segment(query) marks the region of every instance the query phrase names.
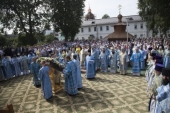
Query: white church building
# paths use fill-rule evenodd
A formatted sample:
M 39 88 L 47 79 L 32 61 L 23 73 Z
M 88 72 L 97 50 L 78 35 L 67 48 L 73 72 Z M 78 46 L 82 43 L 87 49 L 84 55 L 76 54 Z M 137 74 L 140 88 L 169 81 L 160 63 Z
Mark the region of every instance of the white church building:
M 95 16 L 91 13 L 91 9 L 89 7 L 88 13 L 85 17 L 85 18 L 82 23 L 81 28 L 79 28 L 79 32 L 75 37 L 75 39 L 80 39 L 78 40 L 87 39 L 90 37 L 92 37 L 96 39 L 100 39 L 104 38 L 111 33 L 115 31 L 114 30 L 113 25 L 117 23 L 118 22 L 118 18 L 116 17 L 106 18 L 108 19 L 91 19 L 92 16 L 92 18 Z M 138 15 L 131 15 L 129 16 L 123 16 L 122 21 L 123 22 L 125 22 L 128 26 L 126 27 L 126 31 L 131 34 L 135 37 L 137 38 L 141 37 L 152 37 L 153 35 L 152 31 L 149 31 L 146 26 L 146 22 L 142 20 L 142 18 Z M 160 36 L 160 34 L 156 35 L 159 36 Z

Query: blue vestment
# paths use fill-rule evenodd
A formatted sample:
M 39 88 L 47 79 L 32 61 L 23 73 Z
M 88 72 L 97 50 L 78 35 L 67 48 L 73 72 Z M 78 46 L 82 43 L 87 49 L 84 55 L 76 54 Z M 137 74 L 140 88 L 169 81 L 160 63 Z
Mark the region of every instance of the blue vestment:
M 66 92 L 72 95 L 74 95 L 78 93 L 77 84 L 77 78 L 76 77 L 77 73 L 76 66 L 73 61 L 70 61 L 66 63 L 66 66 L 63 72 L 64 73 L 65 81 L 65 87 L 64 87 Z
M 30 70 L 33 75 L 33 83 L 36 87 L 36 85 L 41 85 L 41 82 L 38 78 L 38 74 L 40 69 L 40 65 L 38 63 L 34 62 L 32 62 L 30 66 Z
M 19 59 L 17 57 L 13 57 L 11 61 L 12 66 L 13 64 L 14 71 L 14 75 L 17 76 L 21 75 L 21 71 Z
M 141 60 L 140 65 L 141 69 L 145 69 L 145 60 L 144 59 L 145 55 L 145 51 L 144 50 L 140 50 L 141 56 Z
M 45 99 L 49 99 L 52 95 L 52 87 L 51 82 L 49 76 L 49 67 L 47 66 L 42 66 L 42 67 L 39 71 L 38 78 L 39 76 L 39 80 L 41 80 L 41 86 L 43 95 Z
M 97 70 L 100 66 L 100 62 L 99 58 L 100 52 L 97 48 L 96 51 L 96 65 L 95 63 Z
M 114 54 L 112 54 L 109 56 L 110 60 L 110 64 L 109 62 L 110 66 L 110 72 L 116 73 L 117 71 L 117 66 L 118 56 L 115 52 Z
M 35 57 L 35 54 L 28 54 L 28 65 L 29 67 L 32 61 L 33 57 Z
M 3 58 L 2 61 L 3 66 L 4 64 L 5 74 L 7 79 L 10 78 L 14 77 L 13 76 L 12 67 L 11 66 L 11 62 L 9 58 Z
M 76 76 L 77 80 L 77 88 L 82 88 L 82 80 L 81 73 L 80 64 L 79 60 L 75 60 L 75 58 L 73 61 L 75 64 L 77 68 L 77 72 Z
M 102 72 L 107 72 L 108 68 L 107 58 L 106 54 L 102 52 L 99 57 L 100 61 L 101 69 Z
M 93 52 L 92 50 L 92 55 L 91 55 L 94 59 L 94 63 L 97 64 L 97 51 L 95 49 Z M 97 70 L 97 65 L 95 65 L 95 70 Z
M 154 113 L 170 113 L 170 84 L 169 84 L 165 86 L 163 86 L 163 85 L 158 88 L 157 89 L 158 95 L 156 97 L 157 101 L 156 112 Z
M 86 56 L 85 64 L 86 66 L 86 78 L 94 78 L 96 74 L 95 70 L 96 72 L 95 67 L 95 65 L 93 56 L 88 56 L 90 55 Z
M 141 55 L 139 52 L 137 53 L 133 53 L 130 59 L 132 62 L 133 66 L 132 67 L 132 71 L 134 75 L 140 75 L 140 70 L 141 72 L 140 68 L 141 70 L 141 65 L 140 65 L 142 60 Z
M 28 74 L 29 67 L 28 64 L 28 57 L 26 56 L 21 56 L 20 61 L 21 59 L 21 63 L 22 71 L 24 75 L 27 74 Z
M 165 68 L 170 68 L 170 50 L 165 50 L 164 63 Z
M 105 50 L 106 60 L 106 64 L 108 69 L 109 63 L 110 58 L 109 60 L 110 51 L 111 50 L 107 49 Z

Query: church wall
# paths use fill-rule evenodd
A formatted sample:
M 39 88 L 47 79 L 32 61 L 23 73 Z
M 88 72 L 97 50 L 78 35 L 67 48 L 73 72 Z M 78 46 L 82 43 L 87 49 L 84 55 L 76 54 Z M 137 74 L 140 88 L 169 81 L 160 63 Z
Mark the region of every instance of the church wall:
M 91 25 L 89 24 L 90 22 L 86 25 L 87 22 L 86 21 L 83 23 L 81 28 L 79 29 L 80 31 L 76 36 L 75 38 L 77 39 L 77 37 L 81 40 L 83 36 L 84 38 L 85 39 L 89 39 L 87 38 L 91 35 L 95 35 L 93 36 L 97 37 L 97 33 L 98 35 L 99 40 L 101 38 L 105 38 L 105 37 L 115 31 L 114 30 L 114 29 L 112 25 L 116 23 L 117 23 L 117 18 L 116 20 L 112 19 L 114 20 L 108 19 L 109 20 L 105 19 L 106 20 L 102 19 L 98 19 L 96 20 L 92 20 L 95 21 L 95 25 L 91 24 Z M 128 33 L 129 33 L 135 36 L 135 34 L 137 38 L 142 37 L 140 38 L 145 37 L 152 37 L 153 35 L 152 36 L 152 31 L 149 31 L 146 26 L 146 22 L 142 20 L 138 20 L 137 15 L 133 16 L 135 17 L 131 16 L 133 19 L 134 20 L 129 20 L 128 22 L 129 26 L 127 26 L 127 29 Z M 94 30 L 94 27 L 97 26 L 98 29 L 98 34 L 96 30 L 95 32 Z M 103 30 L 101 32 L 100 30 L 100 26 L 102 26 Z M 109 30 L 106 30 L 106 26 L 109 26 Z M 81 29 L 82 27 L 84 31 L 82 32 L 81 33 Z M 126 23 L 126 21 L 124 18 L 123 22 Z M 91 32 L 89 32 L 89 28 L 91 28 Z M 136 18 L 137 18 L 137 20 L 135 20 Z M 158 36 L 160 36 L 159 33 Z

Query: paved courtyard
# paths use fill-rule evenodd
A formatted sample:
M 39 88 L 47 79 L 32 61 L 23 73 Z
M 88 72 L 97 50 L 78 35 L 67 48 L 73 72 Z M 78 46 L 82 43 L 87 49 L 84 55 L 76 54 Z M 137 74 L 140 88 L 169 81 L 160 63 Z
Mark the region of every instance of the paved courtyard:
M 8 103 L 12 103 L 14 107 L 15 113 L 147 113 L 148 100 L 149 101 L 146 91 L 146 83 L 144 75 L 139 77 L 129 75 L 109 74 L 97 73 L 96 79 L 86 80 L 83 73 L 83 89 L 80 90 L 77 96 L 69 96 L 63 91 L 57 94 L 48 102 L 42 97 L 41 90 L 40 88 L 34 88 L 32 81 L 32 76 L 30 75 L 17 77 L 6 81 L 0 82 L 1 89 L 0 90 L 0 109 L 5 108 Z

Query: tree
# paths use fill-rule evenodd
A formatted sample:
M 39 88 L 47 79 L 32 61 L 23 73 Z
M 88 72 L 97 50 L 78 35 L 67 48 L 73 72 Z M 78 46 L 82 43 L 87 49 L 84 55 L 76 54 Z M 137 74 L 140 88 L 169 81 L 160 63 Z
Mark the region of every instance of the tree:
M 0 46 L 5 46 L 7 41 L 5 37 L 1 35 L 0 36 Z
M 49 0 L 50 2 L 50 6 L 52 9 L 52 20 L 51 18 L 54 27 L 57 32 L 60 28 L 65 38 L 66 41 L 70 39 L 73 40 L 74 40 L 75 35 L 79 32 L 79 29 L 81 25 L 82 21 L 81 17 L 83 16 L 84 10 L 84 1 L 86 0 Z
M 34 37 L 34 33 L 37 31 L 41 30 L 43 25 L 45 25 L 44 21 L 48 18 L 48 13 L 46 13 L 50 10 L 49 8 L 47 3 L 46 5 L 46 0 L 1 0 L 0 3 L 0 13 L 2 16 L 0 17 L 1 23 L 2 23 L 4 28 L 11 29 L 15 29 L 15 33 L 18 29 L 19 32 L 24 32 L 29 39 L 28 42 L 28 44 L 32 45 L 35 44 L 36 40 Z
M 138 0 L 138 4 L 139 14 L 142 18 L 143 19 L 147 22 L 147 26 L 149 30 L 153 30 L 153 31 L 156 35 L 159 31 L 160 32 L 165 35 L 166 35 L 168 30 L 169 30 L 170 26 L 170 12 L 169 14 L 170 10 L 170 1 L 168 0 Z
M 102 19 L 106 19 L 111 17 L 108 15 L 108 14 L 104 14 L 102 17 Z

